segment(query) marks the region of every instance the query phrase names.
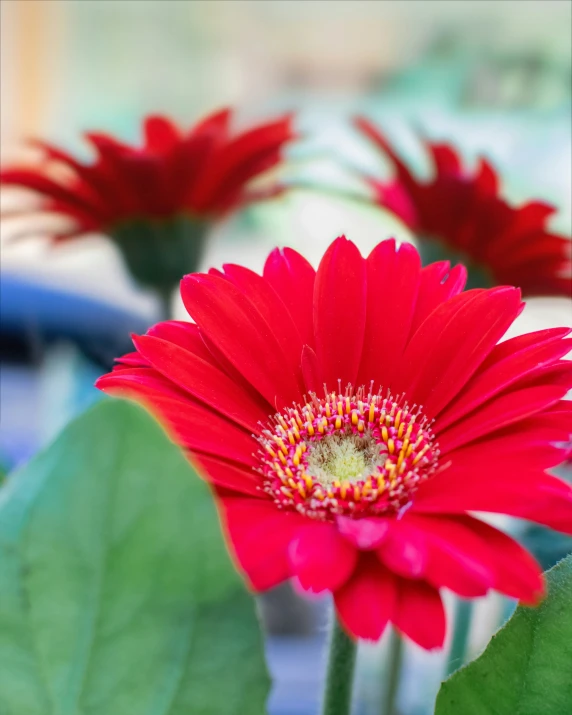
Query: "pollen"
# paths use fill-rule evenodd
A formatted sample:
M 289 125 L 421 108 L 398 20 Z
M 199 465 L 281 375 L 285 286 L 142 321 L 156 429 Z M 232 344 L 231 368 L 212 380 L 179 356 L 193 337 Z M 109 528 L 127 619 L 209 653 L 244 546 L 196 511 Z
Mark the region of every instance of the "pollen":
M 420 484 L 431 477 L 438 465 L 439 449 L 428 421 L 418 406 L 409 406 L 402 397 L 380 390 L 374 394 L 362 387 L 355 390 L 349 385 L 343 392 L 339 384 L 337 392 L 325 392 L 322 398 L 311 392 L 303 405 L 295 405 L 270 418 L 260 437 L 259 470 L 263 476 L 264 488 L 280 508 L 294 510 L 316 519 L 331 520 L 338 514 L 355 517 L 394 514 L 410 503 Z

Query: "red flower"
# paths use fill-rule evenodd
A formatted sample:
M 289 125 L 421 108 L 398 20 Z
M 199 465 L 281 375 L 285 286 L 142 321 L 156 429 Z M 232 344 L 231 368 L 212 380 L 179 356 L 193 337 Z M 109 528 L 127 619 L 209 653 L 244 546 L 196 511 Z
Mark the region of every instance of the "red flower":
M 520 286 L 525 295 L 572 295 L 572 280 L 571 241 L 550 231 L 546 225 L 555 208 L 539 201 L 531 201 L 518 208 L 510 206 L 500 194 L 498 177 L 493 167 L 483 158 L 474 173 L 464 168 L 457 152 L 450 145 L 427 142 L 427 148 L 433 162 L 435 174 L 428 183 L 417 179 L 381 132 L 368 120 L 360 117 L 355 120 L 356 125 L 392 162 L 396 175 L 394 181 L 388 183 L 369 177 L 368 182 L 375 191 L 376 201 L 396 214 L 414 231 L 420 242 L 420 249 L 429 259 L 446 258 L 463 260 L 469 268 L 469 283 L 477 287 L 507 284 Z
M 182 272 L 196 268 L 198 247 L 209 224 L 226 212 L 253 200 L 274 195 L 280 190 L 277 186 L 257 191 L 248 191 L 248 182 L 279 163 L 284 145 L 293 138 L 292 117 L 286 116 L 275 121 L 259 125 L 239 134 L 230 132 L 231 111 L 227 109 L 209 116 L 185 133 L 163 116 L 148 116 L 143 124 L 144 141 L 141 147 L 128 145 L 102 133 L 86 133 L 85 137 L 95 150 L 96 160 L 87 165 L 61 149 L 43 142 L 34 142 L 43 152 L 46 161 L 38 168 L 14 167 L 0 171 L 0 183 L 32 190 L 42 199 L 37 211 L 65 216 L 73 221 L 70 229 L 53 237 L 57 241 L 68 240 L 89 232 L 97 231 L 109 234 L 119 246 L 135 278 L 145 285 L 156 287 L 157 271 L 168 274 L 162 281 L 169 285 L 178 282 Z M 54 164 L 67 171 L 56 178 Z
M 550 329 L 498 342 L 522 309 L 519 290 L 509 287 L 462 292 L 467 272 L 444 261 L 421 268 L 418 252 L 406 243 L 397 250 L 393 239 L 380 243 L 365 260 L 352 242 L 340 237 L 329 247 L 316 273 L 302 256 L 288 248 L 270 253 L 261 276 L 239 265 L 224 265 L 224 272 L 188 275 L 182 280 L 181 295 L 194 323 L 171 321 L 156 325 L 144 336 L 134 336 L 136 351 L 121 358 L 115 370 L 97 381 L 100 390 L 141 400 L 153 409 L 176 439 L 200 465 L 217 490 L 228 537 L 238 563 L 253 588 L 259 592 L 294 577 L 305 590 L 333 592 L 337 612 L 348 631 L 358 638 L 379 639 L 388 621 L 426 649 L 443 645 L 446 621 L 439 589 L 447 588 L 466 598 L 480 596 L 493 589 L 534 604 L 543 591 L 542 575 L 534 559 L 511 538 L 470 514 L 476 511 L 510 514 L 572 533 L 572 488 L 544 471 L 561 461 L 560 443 L 572 433 L 572 404 L 561 401 L 572 381 L 572 364 L 560 359 L 571 347 L 567 329 Z

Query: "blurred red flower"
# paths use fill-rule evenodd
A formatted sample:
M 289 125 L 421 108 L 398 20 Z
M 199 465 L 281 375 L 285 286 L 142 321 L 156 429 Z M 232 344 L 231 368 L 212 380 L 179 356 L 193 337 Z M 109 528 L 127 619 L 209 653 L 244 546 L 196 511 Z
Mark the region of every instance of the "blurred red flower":
M 558 445 L 572 433 L 572 405 L 561 400 L 572 382 L 572 364 L 560 359 L 572 348 L 567 329 L 549 329 L 498 342 L 523 308 L 519 290 L 509 287 L 463 291 L 466 269 L 442 261 L 422 268 L 419 255 L 411 245 L 382 241 L 365 260 L 354 244 L 341 237 L 329 247 L 316 273 L 302 256 L 288 248 L 270 253 L 261 276 L 239 265 L 225 265 L 223 270 L 185 276 L 180 287 L 183 301 L 194 323 L 173 321 L 158 324 L 133 340 L 137 351 L 120 358 L 114 371 L 98 379 L 97 386 L 107 393 L 135 398 L 151 408 L 215 486 L 229 542 L 239 565 L 252 587 L 260 592 L 292 577 L 309 592 L 332 591 L 341 622 L 354 637 L 378 640 L 389 621 L 424 649 L 442 646 L 446 625 L 440 589 L 447 588 L 465 598 L 480 596 L 493 589 L 534 604 L 544 591 L 541 571 L 532 557 L 510 537 L 472 515 L 473 511 L 508 514 L 572 533 L 572 487 L 544 471 L 563 459 Z
M 375 192 L 376 201 L 396 214 L 412 229 L 419 240 L 420 250 L 429 262 L 444 258 L 463 261 L 468 266 L 470 287 L 487 287 L 506 284 L 519 286 L 525 296 L 540 295 L 572 296 L 572 241 L 549 230 L 546 223 L 555 209 L 542 201 L 531 201 L 517 208 L 512 206 L 500 195 L 498 175 L 490 164 L 483 158 L 473 173 L 464 168 L 458 152 L 450 145 L 427 142 L 426 146 L 434 167 L 434 177 L 427 182 L 417 179 L 380 130 L 367 119 L 359 116 L 355 121 L 357 128 L 377 146 L 392 163 L 396 175 L 394 181 L 386 182 L 368 176 L 368 182 Z
M 164 116 L 149 116 L 143 121 L 143 146 L 131 146 L 103 133 L 89 132 L 84 135 L 97 154 L 94 163 L 83 163 L 62 149 L 41 141 L 32 142 L 43 152 L 44 160 L 39 167 L 8 167 L 0 172 L 0 183 L 32 190 L 41 200 L 35 212 L 60 215 L 72 220 L 71 228 L 52 237 L 56 241 L 70 240 L 89 232 L 102 232 L 111 236 L 120 248 L 133 275 L 141 283 L 155 287 L 158 280 L 172 286 L 179 280 L 182 273 L 196 268 L 205 233 L 211 223 L 225 213 L 254 200 L 269 197 L 281 191 L 276 185 L 256 191 L 248 188 L 250 181 L 279 163 L 284 145 L 294 137 L 291 115 L 255 126 L 241 133 L 230 132 L 231 110 L 226 109 L 210 115 L 186 132 Z

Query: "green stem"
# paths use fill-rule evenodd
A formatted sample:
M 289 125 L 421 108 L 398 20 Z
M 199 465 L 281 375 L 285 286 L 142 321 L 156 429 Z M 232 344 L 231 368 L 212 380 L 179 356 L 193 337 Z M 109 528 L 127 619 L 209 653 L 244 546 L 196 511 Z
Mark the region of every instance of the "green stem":
M 171 311 L 172 300 L 173 292 L 173 288 L 162 288 L 157 291 L 157 295 L 160 303 L 161 315 L 161 321 L 170 320 L 172 316 Z
M 396 715 L 396 705 L 401 676 L 401 669 L 403 658 L 403 640 L 397 631 L 393 629 L 390 633 L 390 639 L 388 647 L 387 676 L 387 686 L 385 694 L 383 711 L 381 711 L 382 715 Z
M 450 675 L 464 664 L 466 656 L 473 611 L 473 606 L 471 601 L 460 599 L 457 601 L 453 629 L 453 638 L 447 661 L 447 669 L 446 676 Z
M 365 194 L 335 186 L 315 184 L 305 181 L 293 181 L 287 185 L 289 190 L 297 190 L 313 192 L 321 194 L 325 196 L 331 196 L 366 205 L 369 207 L 375 206 L 373 198 Z
M 343 629 L 336 616 L 332 628 L 324 703 L 323 704 L 322 715 L 349 715 L 351 707 L 352 690 L 357 648 L 357 642 L 351 639 Z

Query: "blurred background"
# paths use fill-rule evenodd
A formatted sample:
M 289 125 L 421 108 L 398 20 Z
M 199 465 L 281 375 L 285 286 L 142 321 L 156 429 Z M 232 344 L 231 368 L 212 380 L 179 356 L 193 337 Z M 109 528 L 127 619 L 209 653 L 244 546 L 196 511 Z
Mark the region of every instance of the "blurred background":
M 282 176 L 295 182 L 359 191 L 356 181 L 343 171 L 343 162 L 379 173 L 384 166 L 350 127 L 349 117 L 364 112 L 387 130 L 421 173 L 425 166 L 412 133 L 417 127 L 433 138 L 454 140 L 468 161 L 483 153 L 499 168 L 507 196 L 512 200 L 545 199 L 559 207 L 552 227 L 569 235 L 572 222 L 572 4 L 567 0 L 461 0 L 351 0 L 112 0 L 1 0 L 1 161 L 6 164 L 20 157 L 24 138 L 39 136 L 88 157 L 80 132 L 93 128 L 136 142 L 142 116 L 161 111 L 187 126 L 209 111 L 229 104 L 237 107 L 239 122 L 246 123 L 296 109 L 303 140 L 291 148 Z M 0 464 L 5 471 L 24 461 L 69 420 L 98 397 L 92 385 L 110 351 L 125 349 L 129 331 L 143 331 L 158 315 L 153 297 L 133 287 L 111 242 L 96 235 L 52 249 L 42 228 L 28 241 L 13 240 L 14 223 L 2 223 L 2 324 L 0 332 L 1 412 Z M 298 247 L 315 263 L 331 240 L 344 231 L 364 252 L 388 235 L 411 241 L 407 229 L 394 218 L 351 199 L 299 188 L 276 200 L 247 208 L 215 228 L 204 259 L 204 267 L 234 260 L 260 270 L 267 252 L 277 244 Z M 274 715 L 314 714 L 323 666 L 321 655 L 325 602 L 304 606 L 279 592 L 262 606 L 270 634 L 267 655 L 276 680 L 269 711 Z M 443 665 L 441 657 L 412 650 L 407 677 L 416 687 L 402 687 L 400 706 L 404 715 L 426 713 L 436 691 Z M 522 331 L 572 323 L 570 303 L 564 299 L 532 299 L 516 327 Z M 359 684 L 360 713 L 368 715 L 377 696 L 382 649 L 372 646 L 361 650 L 363 682 Z M 506 603 L 479 603 L 493 627 L 506 615 Z M 472 650 L 477 652 L 490 633 L 473 633 Z M 18 200 L 3 190 L 2 207 Z M 176 317 L 185 316 L 181 305 L 175 304 Z

